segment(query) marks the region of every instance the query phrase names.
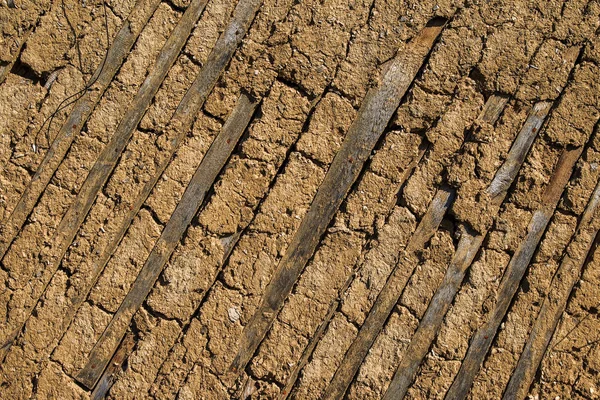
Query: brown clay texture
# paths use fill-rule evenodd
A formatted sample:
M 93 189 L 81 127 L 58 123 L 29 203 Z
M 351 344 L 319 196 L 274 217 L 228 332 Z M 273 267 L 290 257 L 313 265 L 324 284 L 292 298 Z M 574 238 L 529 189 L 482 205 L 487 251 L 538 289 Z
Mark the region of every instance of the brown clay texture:
M 600 399 L 600 1 L 596 0 L 394 0 L 0 0 L 0 399 L 561 399 Z

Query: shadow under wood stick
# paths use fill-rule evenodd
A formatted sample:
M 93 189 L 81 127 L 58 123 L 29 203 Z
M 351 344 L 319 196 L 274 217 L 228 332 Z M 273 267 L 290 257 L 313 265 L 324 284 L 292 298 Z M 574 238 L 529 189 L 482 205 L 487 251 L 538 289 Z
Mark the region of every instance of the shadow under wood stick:
M 425 313 L 383 398 L 388 400 L 403 398 L 412 382 L 420 364 L 429 350 L 434 339 L 441 326 L 444 317 L 464 278 L 465 273 L 479 250 L 488 231 L 479 234 L 467 228 L 459 242 L 457 250 L 452 259 L 441 284 L 434 295 Z M 541 102 L 534 106 L 513 144 L 505 161 L 486 190 L 486 194 L 490 197 L 492 209 L 498 209 L 505 197 L 506 193 L 516 176 L 551 107 L 551 103 Z M 490 212 L 488 209 L 481 212 Z
M 333 161 L 306 215 L 288 247 L 272 279 L 266 289 L 261 304 L 243 331 L 238 350 L 226 379 L 234 379 L 245 367 L 263 339 L 297 279 L 316 248 L 320 239 L 346 195 L 362 170 L 364 164 L 422 65 L 444 25 L 440 24 L 435 26 L 428 26 L 401 52 L 385 66 L 380 84 L 368 92 L 355 120 L 349 129 L 348 133 Z
M 85 85 L 93 90 L 87 90 L 76 102 L 71 112 L 62 126 L 36 171 L 7 220 L 0 228 L 0 260 L 5 256 L 6 252 L 20 230 L 67 153 L 75 137 L 81 130 L 126 58 L 142 30 L 160 3 L 160 0 L 138 0 L 130 16 L 121 27 L 101 64 L 97 69 L 90 80 L 94 85 Z
M 236 107 L 209 149 L 191 180 L 186 190 L 142 268 L 131 288 L 107 327 L 92 350 L 87 363 L 77 376 L 77 380 L 88 388 L 93 387 L 106 367 L 126 331 L 131 319 L 151 290 L 160 273 L 186 230 L 192 219 L 199 209 L 204 199 L 246 128 L 254 112 L 257 103 L 251 101 L 247 96 L 241 95 Z
M 597 236 L 600 225 L 598 212 L 600 203 L 600 181 L 596 187 L 581 218 L 575 234 L 564 253 L 560 266 L 553 279 L 548 292 L 553 294 L 545 298 L 526 345 L 520 357 L 516 368 L 511 377 L 503 397 L 506 400 L 525 397 L 558 324 L 574 286 L 578 280 L 587 257 L 582 256 L 584 251 L 588 255 Z
M 583 146 L 573 149 L 565 149 L 561 155 L 550 182 L 544 193 L 541 205 L 534 213 L 527 229 L 527 234 L 524 240 L 518 248 L 507 267 L 496 296 L 497 300 L 489 320 L 475 333 L 470 343 L 469 348 L 456 377 L 446 395 L 446 399 L 461 399 L 465 398 L 480 368 L 501 323 L 506 313 L 545 230 L 552 216 L 573 169 L 583 150 Z
M 397 263 L 377 298 L 357 336 L 346 353 L 332 380 L 326 390 L 324 398 L 329 399 L 335 399 L 343 396 L 383 327 L 394 307 L 397 303 L 407 282 L 417 266 L 416 251 L 422 249 L 436 231 L 447 210 L 452 205 L 455 195 L 455 189 L 443 188 L 437 192 L 423 218 L 408 243 L 404 253 L 404 258 Z M 490 124 L 494 124 L 501 114 L 508 101 L 507 96 L 494 95 L 489 98 L 477 119 Z
M 353 282 L 356 275 L 362 268 L 365 264 L 364 259 L 359 265 L 350 275 L 346 281 L 338 290 L 338 297 L 330 303 L 326 316 L 320 323 L 315 333 L 311 338 L 300 359 L 296 364 L 288 379 L 284 389 L 281 390 L 279 400 L 286 400 L 291 394 L 296 381 L 301 371 L 307 364 L 314 350 L 321 339 L 327 327 L 333 318 L 341 303 L 341 299 Z M 403 172 L 397 184 L 400 188 L 412 173 L 421 160 L 427 150 L 424 147 Z M 448 193 L 452 198 L 454 194 L 443 190 L 436 193 L 437 205 L 436 210 L 441 213 L 440 220 L 445 213 L 445 209 L 442 211 L 439 209 L 449 207 L 444 205 L 452 203 L 453 199 L 448 198 Z M 376 239 L 374 239 L 362 249 L 368 248 Z M 431 224 L 436 226 L 440 224 L 432 221 Z M 428 210 L 427 215 L 432 215 L 432 211 Z M 436 216 L 430 219 L 436 220 Z M 391 213 L 395 209 L 392 207 Z
M 25 43 L 31 34 L 34 28 L 29 28 L 22 36 L 19 40 L 19 44 L 11 60 L 5 64 L 0 65 L 0 84 L 2 84 L 9 73 L 18 59 Z M 15 8 L 13 2 L 11 8 Z M 10 8 L 10 2 L 9 5 Z

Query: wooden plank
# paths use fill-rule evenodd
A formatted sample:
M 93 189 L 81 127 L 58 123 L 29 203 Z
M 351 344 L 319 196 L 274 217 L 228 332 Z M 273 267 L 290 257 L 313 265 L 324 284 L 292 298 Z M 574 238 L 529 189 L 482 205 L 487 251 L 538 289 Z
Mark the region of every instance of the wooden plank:
M 552 216 L 573 169 L 583 150 L 583 146 L 573 149 L 567 149 L 563 150 L 552 177 L 544 193 L 540 207 L 534 213 L 527 229 L 527 234 L 509 263 L 503 277 L 496 297 L 497 301 L 492 312 L 489 320 L 477 330 L 470 343 L 469 348 L 458 373 L 446 396 L 446 399 L 461 399 L 466 397 L 485 357 L 523 277 L 531 259 Z
M 44 250 L 41 255 L 42 260 L 57 268 L 59 263 L 92 205 L 97 195 L 108 179 L 133 133 L 169 70 L 175 61 L 189 36 L 205 5 L 207 0 L 193 0 L 171 34 L 158 56 L 154 67 L 144 81 L 127 112 L 110 141 L 101 154 L 90 171 L 76 198 L 61 221 L 51 241 L 52 245 Z M 58 248 L 58 254 L 47 254 L 48 252 L 53 253 Z
M 486 190 L 487 194 L 494 200 L 500 196 L 504 198 L 508 189 L 516 177 L 521 166 L 533 142 L 536 137 L 536 133 L 541 127 L 545 118 L 549 111 L 551 106 L 551 102 L 538 102 L 533 107 L 519 134 L 512 145 L 506 159 L 498 170 L 489 186 Z
M 383 398 L 388 400 L 404 397 L 420 364 L 429 350 L 436 335 L 439 330 L 445 315 L 464 278 L 465 273 L 479 250 L 487 232 L 478 233 L 467 227 L 463 232 L 456 251 L 440 286 L 434 295 L 425 313 Z M 541 102 L 535 105 L 530 112 L 527 119 L 514 142 L 505 161 L 486 190 L 487 194 L 491 197 L 491 207 L 497 209 L 504 200 L 507 191 L 517 174 L 551 107 L 551 103 Z
M 363 361 L 376 339 L 401 295 L 404 288 L 418 264 L 415 251 L 422 249 L 435 232 L 447 210 L 454 201 L 455 189 L 441 188 L 436 194 L 427 211 L 407 245 L 403 259 L 398 262 L 380 293 L 368 316 L 337 370 L 325 393 L 324 398 L 329 399 L 334 399 L 342 397 L 346 391 Z M 502 112 L 508 101 L 507 96 L 493 95 L 488 100 L 477 120 L 490 124 L 494 124 Z
M 160 3 L 160 0 L 138 0 L 131 14 L 121 27 L 115 38 L 104 59 L 90 79 L 89 88 L 75 104 L 71 112 L 55 138 L 31 180 L 24 191 L 10 215 L 0 228 L 0 260 L 2 259 L 31 212 L 68 151 L 75 137 L 79 133 L 126 58 L 142 30 Z
M 600 181 L 596 187 L 581 218 L 576 232 L 565 252 L 559 268 L 554 277 L 548 291 L 550 295 L 544 299 L 543 303 L 526 345 L 520 357 L 516 368 L 511 377 L 503 396 L 504 400 L 519 398 L 525 398 L 535 375 L 567 304 L 568 300 L 575 285 L 580 278 L 581 272 L 587 257 L 581 257 L 584 253 L 589 255 L 597 236 L 600 225 L 599 211 L 600 207 Z
M 108 392 L 116 380 L 116 375 L 122 368 L 123 364 L 135 346 L 135 339 L 133 333 L 129 332 L 120 344 L 119 347 L 112 358 L 110 363 L 104 372 L 94 390 L 90 396 L 90 400 L 101 400 L 105 398 Z
M 488 99 L 484 105 L 484 107 L 477 119 L 482 122 L 492 125 L 499 119 L 507 104 L 509 100 L 509 96 L 501 94 L 492 94 Z
M 88 91 L 76 102 L 72 111 L 51 145 L 33 177 L 20 198 L 15 208 L 3 226 L 0 227 L 0 262 L 4 256 L 54 174 L 74 140 L 74 136 L 80 131 L 103 94 L 111 82 L 127 56 L 141 31 L 160 3 L 160 0 L 138 0 L 130 16 L 125 22 L 119 31 L 103 62 L 97 69 L 90 81 L 95 81 Z M 23 320 L 17 323 L 18 327 L 12 333 L 0 346 L 0 360 L 4 359 L 5 355 L 31 313 L 33 307 L 23 313 Z M 58 246 L 62 246 L 60 256 L 52 263 L 49 259 L 45 260 L 54 273 L 58 267 L 58 263 L 71 240 L 62 239 Z M 66 234 L 67 224 L 62 221 L 53 238 Z
M 267 332 L 304 267 L 313 253 L 322 235 L 348 192 L 360 173 L 364 164 L 422 65 L 445 23 L 428 26 L 393 59 L 384 66 L 383 74 L 378 85 L 369 90 L 355 120 L 352 124 L 342 145 L 335 157 L 307 213 L 266 289 L 261 304 L 243 331 L 238 351 L 230 368 L 233 377 L 243 370 Z
M 144 81 L 141 86 L 124 118 L 119 125 L 115 133 L 90 171 L 76 198 L 63 217 L 50 241 L 51 245 L 41 250 L 39 258 L 47 266 L 53 276 L 57 270 L 61 260 L 90 209 L 98 193 L 109 177 L 124 149 L 167 73 L 179 54 L 206 4 L 207 0 L 194 0 L 187 9 L 158 55 L 155 66 Z M 24 319 L 16 323 L 18 327 L 2 346 L 2 357 L 6 353 L 33 309 L 35 304 L 23 313 Z M 51 279 L 47 279 L 40 293 L 44 292 Z
M 76 296 L 71 301 L 72 306 L 62 320 L 62 331 L 66 330 L 77 311 L 83 303 L 135 218 L 156 184 L 171 161 L 175 153 L 191 128 L 196 117 L 208 96 L 245 35 L 254 16 L 251 9 L 245 9 L 247 3 L 240 3 L 240 8 L 235 10 L 232 20 L 225 32 L 220 36 L 203 67 L 181 101 L 165 131 L 177 133 L 162 133 L 174 138 L 169 143 L 168 153 L 163 157 L 163 161 L 157 168 L 153 176 L 144 186 L 129 209 L 122 223 L 107 245 L 103 248 L 92 266 L 84 287 L 79 288 Z M 234 114 L 247 113 L 250 117 L 255 110 L 247 99 L 240 99 L 237 104 L 240 109 Z M 232 244 L 227 247 L 229 252 L 238 240 L 234 240 Z
M 442 218 L 448 208 L 453 201 L 455 193 L 451 188 L 444 188 L 437 192 L 423 219 L 424 223 L 420 225 L 411 238 L 404 252 L 411 253 L 420 248 L 427 242 L 438 226 L 440 222 L 435 222 L 438 218 Z M 342 295 L 349 288 L 353 281 L 355 275 L 352 275 L 338 291 L 339 295 L 330 305 L 325 318 L 320 324 L 316 332 L 310 340 L 302 355 L 300 360 L 296 365 L 279 397 L 282 400 L 287 399 L 291 394 L 296 381 L 301 371 L 308 362 L 312 354 L 328 325 L 333 318 L 340 305 Z M 486 103 L 479 119 L 485 121 L 496 121 L 500 116 L 508 100 L 506 96 L 494 96 L 494 98 Z M 414 169 L 424 155 L 425 151 L 424 148 L 415 159 L 410 167 L 406 169 L 400 181 L 403 182 L 411 175 Z M 407 263 L 403 262 L 402 268 L 405 269 Z M 412 268 L 411 265 L 406 268 Z
M 403 257 L 395 267 L 379 295 L 361 328 L 358 335 L 346 353 L 332 380 L 326 390 L 323 399 L 337 399 L 342 398 L 367 354 L 384 325 L 388 317 L 398 300 L 411 273 L 407 274 L 406 270 L 413 271 L 418 265 L 416 251 L 424 247 L 437 229 L 448 209 L 454 201 L 455 193 L 453 189 L 442 188 L 438 190 L 427 211 L 408 243 Z
M 18 40 L 19 40 L 18 48 L 16 49 L 15 53 L 10 61 L 0 66 L 0 85 L 3 83 L 7 76 L 10 72 L 15 63 L 20 56 L 24 45 L 27 40 L 33 31 L 33 27 L 29 27 L 23 34 Z M 33 26 L 37 25 L 37 21 Z
M 193 176 L 181 199 L 155 245 L 127 295 L 100 338 L 95 345 L 84 368 L 79 372 L 76 379 L 85 386 L 89 388 L 94 387 L 110 360 L 124 334 L 133 316 L 149 293 L 159 275 L 203 201 L 214 182 L 246 128 L 253 114 L 257 103 L 252 101 L 248 96 L 242 94 L 236 107 L 209 149 Z M 258 0 L 250 4 L 257 5 Z
M 331 302 L 326 315 L 319 325 L 314 335 L 312 336 L 301 357 L 291 373 L 284 388 L 280 393 L 279 400 L 285 400 L 290 396 L 296 381 L 300 373 L 311 357 L 313 352 L 321 338 L 325 330 L 333 318 L 341 303 L 341 298 L 351 285 L 357 272 L 364 266 L 364 261 L 348 278 L 338 291 L 338 297 Z M 404 171 L 397 185 L 401 187 L 408 178 L 413 173 L 415 168 L 419 164 L 426 151 L 424 147 Z M 427 214 L 430 214 L 429 209 Z

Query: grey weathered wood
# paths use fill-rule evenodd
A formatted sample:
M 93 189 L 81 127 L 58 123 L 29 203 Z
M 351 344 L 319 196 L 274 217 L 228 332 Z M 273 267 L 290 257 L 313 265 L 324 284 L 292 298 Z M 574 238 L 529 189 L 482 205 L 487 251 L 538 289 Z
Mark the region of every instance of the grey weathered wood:
M 321 339 L 325 331 L 335 314 L 340 303 L 338 300 L 333 303 L 334 306 L 330 306 L 323 322 L 322 321 L 317 329 L 312 336 L 299 361 L 294 368 L 284 388 L 282 389 L 278 398 L 280 400 L 284 400 L 288 399 L 292 392 L 300 372 L 307 364 L 314 350 Z
M 89 81 L 94 83 L 75 104 L 66 121 L 62 126 L 43 159 L 10 215 L 0 228 L 0 261 L 4 256 L 7 250 L 20 230 L 69 149 L 76 135 L 82 128 L 124 61 L 144 26 L 150 18 L 160 3 L 160 0 L 138 0 L 130 16 L 124 23 L 117 34 L 103 61 Z M 130 22 L 133 17 L 135 23 Z
M 353 123 L 339 151 L 336 155 L 306 215 L 286 251 L 271 281 L 267 287 L 261 304 L 243 331 L 238 351 L 231 366 L 232 376 L 243 370 L 265 335 L 304 267 L 313 253 L 322 235 L 362 169 L 364 164 L 419 70 L 437 37 L 442 30 L 442 26 L 429 26 L 401 52 L 385 66 L 380 82 L 377 86 L 369 90 Z
M 10 245 L 15 238 L 60 164 L 71 145 L 75 136 L 81 129 L 122 64 L 143 28 L 161 2 L 158 0 L 138 0 L 130 16 L 125 22 L 117 34 L 105 58 L 103 65 L 99 66 L 89 82 L 95 81 L 88 91 L 76 102 L 73 109 L 51 145 L 32 179 L 25 189 L 13 211 L 0 229 L 0 261 L 4 256 Z M 0 349 L 0 360 L 3 359 L 34 307 L 24 313 L 24 318 L 17 322 L 17 327 L 8 338 L 0 338 L 2 342 Z M 58 266 L 53 264 L 54 272 Z
M 124 149 L 167 73 L 179 54 L 206 4 L 207 0 L 193 0 L 158 55 L 155 65 L 142 84 L 131 105 L 110 141 L 94 164 L 75 199 L 60 222 L 50 242 L 50 246 L 42 249 L 39 256 L 41 263 L 49 266 L 47 276 L 51 277 L 56 272 L 63 257 L 90 209 L 98 193 L 108 179 Z M 17 322 L 18 327 L 3 346 L 5 352 L 20 330 L 25 321 Z M 22 314 L 26 317 L 31 314 L 35 303 Z M 48 277 L 40 293 L 44 291 L 50 281 Z M 51 157 L 52 161 L 59 164 L 60 160 Z M 77 116 L 71 115 L 75 118 L 80 118 L 81 114 Z M 69 136 L 76 132 L 70 131 Z M 46 176 L 41 168 L 40 172 Z
M 536 132 L 540 129 L 545 117 L 551 106 L 551 102 L 538 102 L 533 107 L 533 109 L 524 124 L 521 130 L 522 133 L 517 136 L 506 159 L 495 175 L 492 181 L 486 191 L 491 198 L 495 198 L 501 195 L 504 196 L 506 192 L 514 180 L 536 136 Z
M 499 119 L 507 104 L 509 100 L 509 96 L 502 94 L 497 93 L 491 95 L 486 102 L 480 114 L 477 119 L 480 122 L 492 125 Z
M 62 257 L 88 212 L 102 186 L 106 183 L 118 160 L 151 101 L 189 36 L 205 5 L 207 0 L 193 0 L 158 55 L 155 65 L 142 84 L 131 105 L 112 138 L 99 157 L 90 171 L 76 198 L 61 221 L 53 238 L 50 249 L 53 253 L 57 247 L 59 254 L 54 254 L 50 256 L 42 255 L 43 261 L 49 261 L 55 266 Z
M 126 331 L 131 319 L 149 293 L 159 275 L 203 201 L 214 182 L 246 128 L 254 112 L 256 103 L 243 94 L 239 99 L 238 104 L 209 149 L 193 176 L 181 199 L 155 245 L 127 295 L 100 338 L 92 350 L 87 363 L 77 376 L 77 380 L 88 388 L 93 387 L 106 367 Z
M 504 400 L 520 398 L 525 398 L 548 346 L 564 311 L 573 288 L 579 279 L 586 257 L 581 257 L 582 253 L 589 254 L 593 244 L 596 239 L 600 225 L 599 211 L 600 207 L 600 181 L 596 187 L 581 218 L 576 232 L 565 252 L 558 270 L 555 275 L 548 291 L 550 295 L 544 299 L 543 303 L 526 345 L 520 357 L 516 368 L 513 373 L 503 396 Z
M 403 398 L 414 378 L 415 373 L 429 349 L 442 324 L 443 318 L 454 298 L 464 278 L 465 273 L 479 250 L 487 232 L 478 233 L 466 227 L 459 242 L 457 250 L 452 259 L 440 286 L 434 295 L 425 313 L 383 398 L 388 400 Z M 534 106 L 513 144 L 505 161 L 486 190 L 491 198 L 491 204 L 493 208 L 498 208 L 503 201 L 507 191 L 518 172 L 526 156 L 550 109 L 550 103 L 542 102 Z
M 527 229 L 527 235 L 512 258 L 505 272 L 496 297 L 497 301 L 492 312 L 489 320 L 477 330 L 471 341 L 465 358 L 457 375 L 446 395 L 445 399 L 462 399 L 466 397 L 474 379 L 478 372 L 489 349 L 499 327 L 506 313 L 545 230 L 553 214 L 564 188 L 568 182 L 575 164 L 581 154 L 583 147 L 572 149 L 565 149 L 561 155 L 550 182 L 545 190 L 540 207 L 534 213 Z

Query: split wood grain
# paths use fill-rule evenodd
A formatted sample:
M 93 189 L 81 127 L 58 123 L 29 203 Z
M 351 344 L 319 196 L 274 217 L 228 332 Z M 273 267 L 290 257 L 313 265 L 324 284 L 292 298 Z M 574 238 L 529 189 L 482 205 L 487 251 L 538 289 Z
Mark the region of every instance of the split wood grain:
M 123 367 L 123 364 L 131 353 L 136 343 L 133 333 L 128 333 L 120 344 L 118 349 L 113 356 L 109 365 L 104 372 L 98 383 L 90 396 L 90 400 L 103 400 L 116 380 L 116 376 Z
M 436 231 L 444 216 L 455 199 L 455 189 L 443 188 L 438 190 L 427 211 L 408 243 L 403 256 L 396 266 L 383 287 L 360 330 L 358 335 L 346 353 L 332 380 L 326 389 L 323 399 L 337 399 L 342 398 L 367 354 L 381 331 L 389 315 L 396 304 L 411 273 L 407 274 L 406 270 L 413 271 L 418 264 L 416 251 L 423 248 Z

